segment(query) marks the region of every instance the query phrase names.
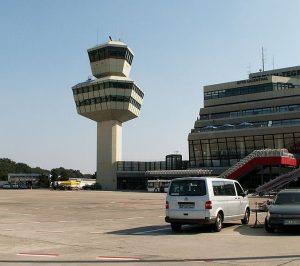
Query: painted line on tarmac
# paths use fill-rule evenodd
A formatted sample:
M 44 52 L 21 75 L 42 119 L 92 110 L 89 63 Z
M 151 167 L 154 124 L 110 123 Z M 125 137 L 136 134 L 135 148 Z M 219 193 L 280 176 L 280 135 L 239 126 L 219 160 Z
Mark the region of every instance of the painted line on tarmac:
M 103 219 L 103 221 L 118 221 L 127 220 L 142 219 L 146 219 L 146 217 L 129 217 L 125 218 L 117 218 L 113 219 L 109 218 L 107 219 Z
M 95 259 L 99 260 L 112 261 L 137 261 L 141 260 L 141 258 L 133 257 L 118 257 L 104 256 L 100 256 Z
M 19 253 L 15 255 L 22 256 L 26 256 L 41 257 L 57 257 L 60 255 L 56 254 L 51 254 L 35 253 Z
M 16 215 L 14 214 L 20 215 L 29 216 L 33 214 L 27 214 L 15 212 L 10 212 L 5 214 L 11 214 Z
M 116 202 L 117 204 L 130 205 L 140 205 L 138 206 L 146 205 L 144 203 L 134 202 Z
M 64 231 L 54 231 L 42 230 L 38 230 L 34 232 L 43 233 L 64 233 Z

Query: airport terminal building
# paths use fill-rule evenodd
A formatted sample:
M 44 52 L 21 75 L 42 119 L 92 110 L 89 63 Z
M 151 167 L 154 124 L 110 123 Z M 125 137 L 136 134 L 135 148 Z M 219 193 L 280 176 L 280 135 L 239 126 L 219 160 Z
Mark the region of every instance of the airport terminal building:
M 296 66 L 268 71 L 259 72 L 250 74 L 248 79 L 204 86 L 204 107 L 200 109 L 199 115 L 188 137 L 189 153 L 189 159 L 183 169 L 195 176 L 208 173 L 214 176 L 221 176 L 226 178 L 237 179 L 246 187 L 254 189 L 278 177 L 294 171 L 300 164 L 298 157 L 300 153 L 300 66 Z M 139 180 L 145 180 L 151 178 L 167 178 L 171 179 L 177 175 L 169 174 L 171 170 L 163 169 L 154 171 L 150 169 L 144 177 L 139 173 Z M 126 173 L 118 168 L 118 188 L 121 188 L 120 182 L 126 183 L 134 175 L 127 169 Z M 124 166 L 127 162 L 118 162 Z
M 190 167 L 230 167 L 249 154 L 254 150 L 267 149 L 277 149 L 286 148 L 291 152 L 296 153 L 300 151 L 300 66 L 287 68 L 249 74 L 249 79 L 206 86 L 204 88 L 204 107 L 200 109 L 199 117 L 195 123 L 194 127 L 188 137 L 189 145 L 189 157 Z
M 291 171 L 299 166 L 298 154 L 300 153 L 300 66 L 292 67 L 249 74 L 248 80 L 241 80 L 206 86 L 204 88 L 204 107 L 200 109 L 199 117 L 195 122 L 194 127 L 188 137 L 189 147 L 189 167 L 194 168 L 203 168 L 210 167 L 221 172 L 222 177 L 237 179 L 245 186 L 254 188 Z

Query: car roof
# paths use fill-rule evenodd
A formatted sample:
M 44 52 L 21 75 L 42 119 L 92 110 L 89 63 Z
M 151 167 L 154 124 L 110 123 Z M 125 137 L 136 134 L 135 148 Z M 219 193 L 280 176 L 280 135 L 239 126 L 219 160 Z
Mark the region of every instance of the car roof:
M 236 181 L 234 180 L 221 178 L 208 176 L 204 176 L 200 177 L 184 177 L 172 179 L 172 181 L 188 180 L 205 180 L 207 179 L 217 181 Z

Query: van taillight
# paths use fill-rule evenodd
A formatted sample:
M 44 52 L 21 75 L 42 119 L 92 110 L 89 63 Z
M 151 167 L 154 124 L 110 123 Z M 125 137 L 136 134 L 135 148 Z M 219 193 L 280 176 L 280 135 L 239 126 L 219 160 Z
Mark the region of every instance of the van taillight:
M 166 209 L 169 209 L 169 203 L 170 202 L 166 201 Z
M 212 209 L 212 201 L 207 201 L 205 204 L 205 209 Z

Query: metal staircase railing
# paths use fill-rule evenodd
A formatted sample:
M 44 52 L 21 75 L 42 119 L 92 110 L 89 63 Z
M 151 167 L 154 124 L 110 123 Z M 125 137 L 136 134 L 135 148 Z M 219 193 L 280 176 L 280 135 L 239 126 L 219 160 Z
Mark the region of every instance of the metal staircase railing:
M 256 187 L 256 192 L 268 192 L 275 189 L 278 189 L 291 182 L 300 177 L 300 167 L 288 173 L 281 175 L 257 188 Z
M 253 159 L 255 158 L 268 157 L 285 157 L 294 158 L 294 155 L 290 153 L 289 153 L 287 149 L 265 149 L 261 150 L 255 150 L 244 158 L 228 169 L 222 173 L 219 177 L 222 178 L 226 178 L 231 174 L 237 170 L 245 165 Z

